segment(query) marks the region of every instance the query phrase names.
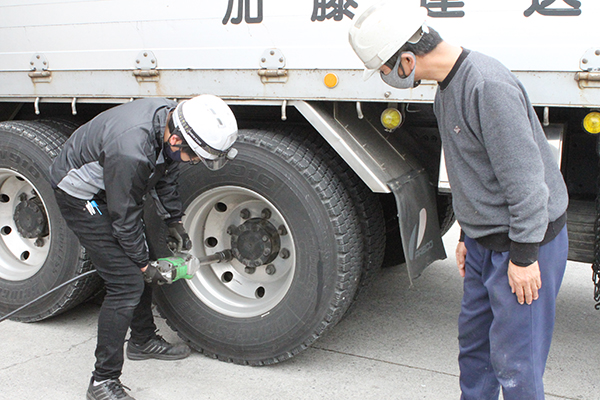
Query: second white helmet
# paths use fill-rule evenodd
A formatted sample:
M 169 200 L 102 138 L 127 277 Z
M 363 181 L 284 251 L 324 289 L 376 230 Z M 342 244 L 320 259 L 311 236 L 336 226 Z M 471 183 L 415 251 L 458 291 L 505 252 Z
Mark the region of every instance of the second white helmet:
M 369 8 L 356 19 L 349 32 L 349 41 L 354 51 L 363 62 L 365 66 L 363 79 L 367 79 L 377 72 L 406 42 L 415 43 L 420 40 L 422 29 L 425 25 L 427 14 L 426 8 L 413 5 L 407 5 L 407 1 L 393 0 L 374 5 Z
M 229 159 L 233 159 L 237 154 L 237 150 L 232 147 L 237 138 L 238 128 L 236 118 L 227 104 L 217 96 L 204 94 L 182 102 L 176 108 L 173 114 L 173 122 L 176 128 L 182 135 L 187 144 L 208 168 L 212 170 L 220 169 Z

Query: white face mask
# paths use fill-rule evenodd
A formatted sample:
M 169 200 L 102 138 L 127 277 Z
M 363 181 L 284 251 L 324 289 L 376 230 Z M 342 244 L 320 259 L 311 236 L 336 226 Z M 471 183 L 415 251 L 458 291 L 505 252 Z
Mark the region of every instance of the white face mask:
M 414 77 L 415 72 L 416 68 L 416 60 L 415 55 L 411 52 L 403 52 L 398 58 L 394 67 L 390 73 L 386 75 L 381 70 L 380 74 L 383 81 L 387 84 L 393 87 L 400 89 L 408 89 L 417 87 L 420 83 L 420 81 L 415 82 Z M 398 72 L 401 67 L 402 56 L 406 54 L 411 56 L 414 62 L 415 66 L 412 71 L 409 75 L 402 78 Z

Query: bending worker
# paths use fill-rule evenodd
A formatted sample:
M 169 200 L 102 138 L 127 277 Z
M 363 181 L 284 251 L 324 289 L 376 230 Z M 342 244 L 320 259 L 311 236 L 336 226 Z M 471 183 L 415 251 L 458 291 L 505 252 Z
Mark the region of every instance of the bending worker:
M 174 241 L 179 251 L 191 249 L 191 242 L 182 224 L 182 207 L 177 188 L 180 162 L 194 164 L 202 161 L 211 171 L 220 168 L 237 152 L 231 148 L 237 137 L 237 123 L 229 107 L 219 97 L 203 95 L 178 104 L 166 99 L 142 99 L 109 109 L 76 130 L 66 143 L 51 167 L 50 174 L 58 204 L 69 227 L 76 234 L 106 286 L 106 294 L 99 314 L 95 369 L 87 391 L 87 400 L 133 399 L 124 390 L 119 379 L 124 361 L 124 345 L 127 329 L 132 328 L 126 352 L 129 359 L 136 360 L 150 359 L 175 360 L 187 357 L 191 352 L 186 344 L 170 344 L 157 334 L 151 309 L 152 287 L 145 282 L 160 281 L 162 276 L 149 263 L 149 254 L 142 217 L 144 198 L 151 196 L 169 229 L 169 239 Z
M 421 79 L 433 80 L 439 83 L 433 106 L 444 148 L 446 165 L 453 196 L 453 208 L 464 235 L 456 250 L 458 268 L 464 279 L 464 292 L 459 319 L 459 355 L 461 398 L 467 400 L 498 399 L 501 387 L 505 400 L 544 399 L 543 376 L 554 327 L 555 302 L 565 270 L 568 248 L 566 227 L 567 189 L 538 118 L 523 86 L 509 70 L 494 58 L 444 42 L 436 31 L 425 24 L 426 10 L 401 0 L 372 7 L 356 20 L 350 32 L 350 44 L 365 65 L 367 77 L 376 72 L 390 86 L 403 89 L 416 87 Z

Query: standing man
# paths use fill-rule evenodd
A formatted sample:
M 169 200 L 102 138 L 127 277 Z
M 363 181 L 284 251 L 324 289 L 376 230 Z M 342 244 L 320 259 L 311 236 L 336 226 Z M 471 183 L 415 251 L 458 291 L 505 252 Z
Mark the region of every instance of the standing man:
M 434 103 L 434 109 L 443 143 L 447 169 L 453 195 L 453 207 L 464 234 L 456 250 L 459 272 L 464 278 L 464 292 L 459 319 L 459 355 L 461 398 L 467 400 L 498 399 L 501 386 L 505 400 L 544 400 L 543 375 L 554 328 L 555 302 L 565 270 L 568 247 L 566 228 L 567 190 L 540 123 L 523 86 L 511 72 L 494 58 L 444 42 L 436 31 L 425 24 L 426 11 L 402 0 L 371 7 L 356 21 L 350 31 L 350 44 L 366 66 L 365 77 L 379 71 L 384 82 L 396 88 L 415 88 L 421 79 L 435 80 L 439 84 Z
M 170 344 L 157 334 L 151 309 L 152 288 L 148 283 L 155 283 L 165 279 L 149 263 L 150 258 L 142 220 L 144 197 L 152 196 L 159 212 L 169 227 L 169 240 L 174 242 L 178 251 L 191 249 L 192 243 L 182 224 L 182 205 L 176 188 L 180 162 L 195 164 L 201 161 L 211 170 L 219 169 L 237 153 L 231 148 L 237 137 L 237 123 L 229 107 L 219 97 L 203 95 L 178 104 L 166 99 L 148 99 L 138 100 L 107 110 L 74 132 L 51 167 L 50 173 L 58 204 L 69 227 L 77 235 L 106 286 L 106 294 L 99 314 L 95 369 L 87 391 L 87 400 L 133 399 L 125 392 L 119 379 L 124 361 L 123 350 L 127 329 L 132 328 L 127 347 L 127 358 L 134 360 L 150 359 L 175 360 L 187 357 L 191 352 L 186 344 Z

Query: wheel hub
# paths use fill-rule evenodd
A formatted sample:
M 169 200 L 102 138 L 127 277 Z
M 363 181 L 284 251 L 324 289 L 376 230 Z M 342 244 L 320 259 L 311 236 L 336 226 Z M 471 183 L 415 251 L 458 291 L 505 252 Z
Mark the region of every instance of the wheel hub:
M 14 221 L 17 229 L 21 236 L 29 239 L 42 237 L 48 235 L 48 227 L 47 220 L 42 202 L 36 197 L 29 199 L 22 199 L 16 207 L 14 214 Z
M 231 236 L 231 245 L 233 254 L 236 259 L 247 267 L 256 267 L 270 263 L 277 257 L 280 249 L 280 238 L 276 228 L 269 222 L 265 219 L 259 218 L 254 218 L 249 220 L 238 226 L 233 226 L 229 229 Z

